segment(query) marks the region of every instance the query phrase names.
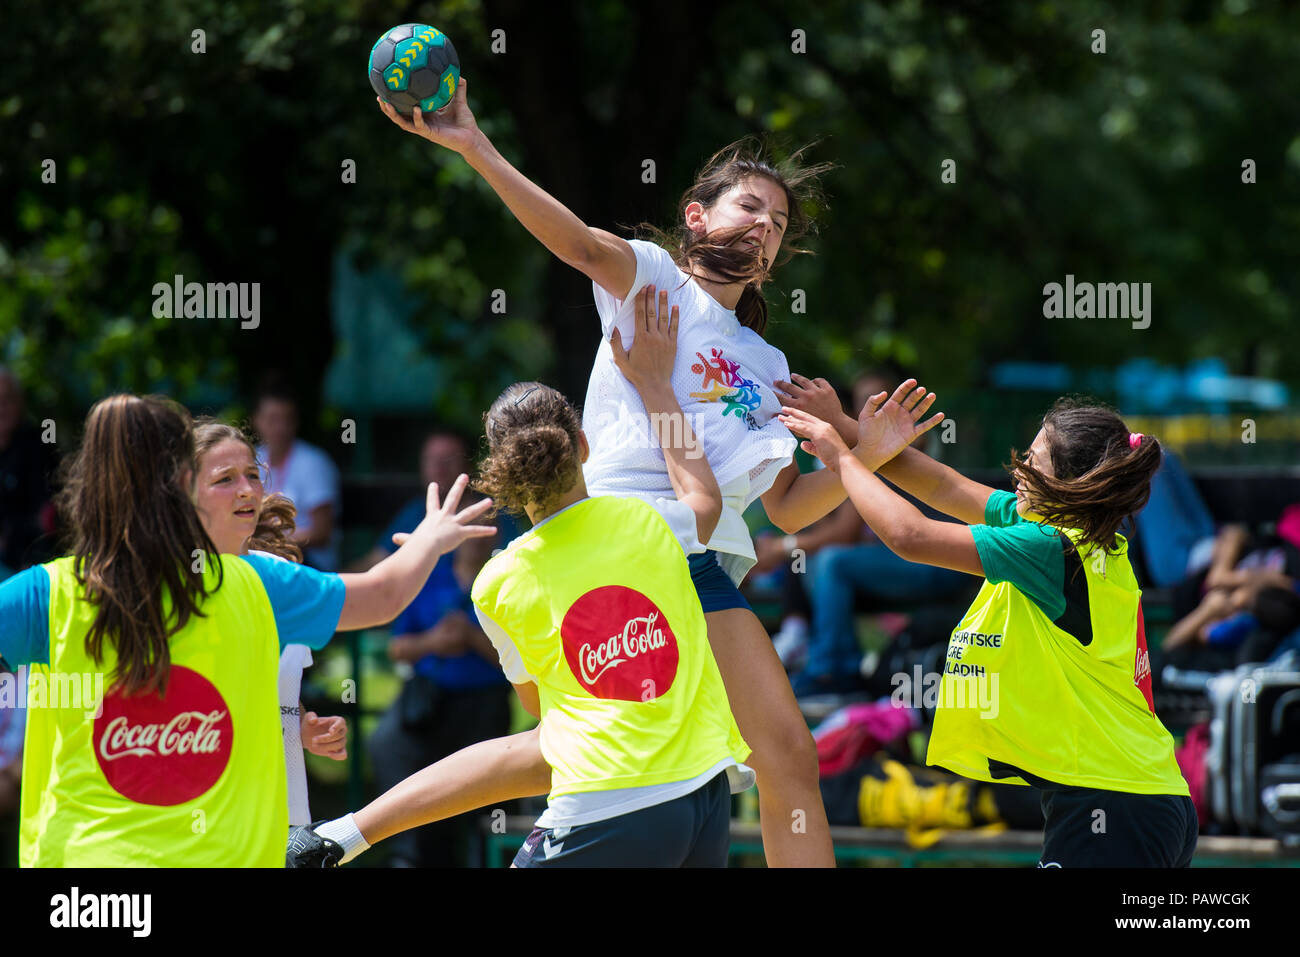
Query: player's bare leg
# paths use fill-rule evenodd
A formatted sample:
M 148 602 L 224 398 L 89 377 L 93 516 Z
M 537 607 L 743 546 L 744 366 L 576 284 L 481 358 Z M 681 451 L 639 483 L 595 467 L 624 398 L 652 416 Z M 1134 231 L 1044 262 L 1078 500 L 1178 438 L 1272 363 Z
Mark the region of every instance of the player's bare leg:
M 760 822 L 767 865 L 777 867 L 835 867 L 832 842 L 820 791 L 816 746 L 798 707 L 787 676 L 771 642 L 756 616 L 749 609 L 736 608 L 706 613 L 708 635 L 739 729 L 753 751 L 747 763 L 757 774 L 760 802 Z
M 407 778 L 354 814 L 354 819 L 363 837 L 372 845 L 402 831 L 487 806 L 519 798 L 547 794 L 551 785 L 551 769 L 541 755 L 538 728 L 523 733 L 476 743 L 442 759 Z

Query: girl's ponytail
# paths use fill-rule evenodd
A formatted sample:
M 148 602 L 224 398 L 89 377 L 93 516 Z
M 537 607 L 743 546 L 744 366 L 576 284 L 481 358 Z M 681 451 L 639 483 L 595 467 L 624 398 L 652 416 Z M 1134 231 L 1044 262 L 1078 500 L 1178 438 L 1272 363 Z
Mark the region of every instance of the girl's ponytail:
M 498 506 L 515 513 L 523 513 L 527 505 L 535 505 L 545 511 L 575 484 L 581 472 L 579 436 L 580 416 L 564 396 L 554 389 L 537 382 L 527 382 L 511 385 L 498 397 L 484 417 L 489 450 L 480 468 L 480 475 L 473 487 L 490 496 Z

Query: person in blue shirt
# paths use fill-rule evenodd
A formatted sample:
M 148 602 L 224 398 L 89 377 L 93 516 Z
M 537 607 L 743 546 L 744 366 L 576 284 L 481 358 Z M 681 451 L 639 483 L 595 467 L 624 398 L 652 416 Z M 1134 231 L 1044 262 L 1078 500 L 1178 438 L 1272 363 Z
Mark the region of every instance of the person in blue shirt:
M 443 555 L 415 599 L 392 624 L 388 655 L 395 661 L 408 663 L 413 670 L 390 709 L 384 714 L 370 742 L 378 787 L 384 792 L 419 769 L 472 744 L 507 734 L 510 726 L 509 686 L 498 664 L 496 652 L 476 622 L 468 592 L 475 577 L 490 555 L 495 541 L 487 538 L 466 541 L 456 551 Z M 391 842 L 394 866 L 464 866 L 474 819 L 465 814 L 401 834 Z M 467 441 L 455 433 L 440 429 L 426 435 L 419 462 L 423 481 L 440 483 L 469 469 Z M 394 551 L 393 535 L 409 533 L 422 519 L 422 503 L 414 499 L 402 509 L 371 552 L 371 558 Z

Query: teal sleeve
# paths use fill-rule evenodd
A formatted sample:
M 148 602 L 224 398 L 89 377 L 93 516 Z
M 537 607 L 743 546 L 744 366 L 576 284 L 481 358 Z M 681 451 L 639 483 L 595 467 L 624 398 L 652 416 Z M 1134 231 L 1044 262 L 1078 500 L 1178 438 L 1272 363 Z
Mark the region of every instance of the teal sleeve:
M 49 621 L 50 579 L 46 568 L 38 565 L 17 573 L 0 584 L 0 659 L 13 669 L 30 664 L 49 664 Z
M 337 627 L 346 595 L 346 589 L 339 575 L 324 572 L 265 554 L 251 554 L 243 557 L 261 579 L 271 605 L 282 651 L 288 644 L 303 644 L 314 650 L 320 650 L 329 642 Z
M 1027 521 L 1016 511 L 1016 495 L 1011 492 L 995 490 L 987 501 L 985 509 L 985 524 L 995 528 L 1005 527 L 1023 523 Z
M 1065 611 L 1064 580 L 1064 549 L 1056 529 L 1034 522 L 1023 521 L 1006 526 L 976 525 L 970 527 L 986 578 L 992 585 L 1008 581 L 1037 604 L 1050 620 L 1054 621 Z

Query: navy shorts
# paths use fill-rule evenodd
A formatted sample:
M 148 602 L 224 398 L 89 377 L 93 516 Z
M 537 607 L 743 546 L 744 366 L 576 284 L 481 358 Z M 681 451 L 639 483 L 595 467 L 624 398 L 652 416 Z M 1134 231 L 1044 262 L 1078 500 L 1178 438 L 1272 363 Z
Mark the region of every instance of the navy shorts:
M 708 550 L 702 553 L 696 553 L 688 556 L 692 581 L 695 587 L 705 613 L 737 608 L 752 610 L 750 605 L 720 565 L 715 551 Z
M 515 868 L 563 867 L 726 867 L 729 852 L 731 801 L 727 775 L 725 770 L 691 793 L 666 802 L 590 824 L 533 830 L 515 857 Z
M 1042 791 L 1042 805 L 1045 819 L 1043 852 L 1039 867 L 1185 868 L 1190 865 L 1197 844 L 1198 822 L 1195 808 L 1189 796 L 1145 795 L 1085 788 L 1070 788 Z

